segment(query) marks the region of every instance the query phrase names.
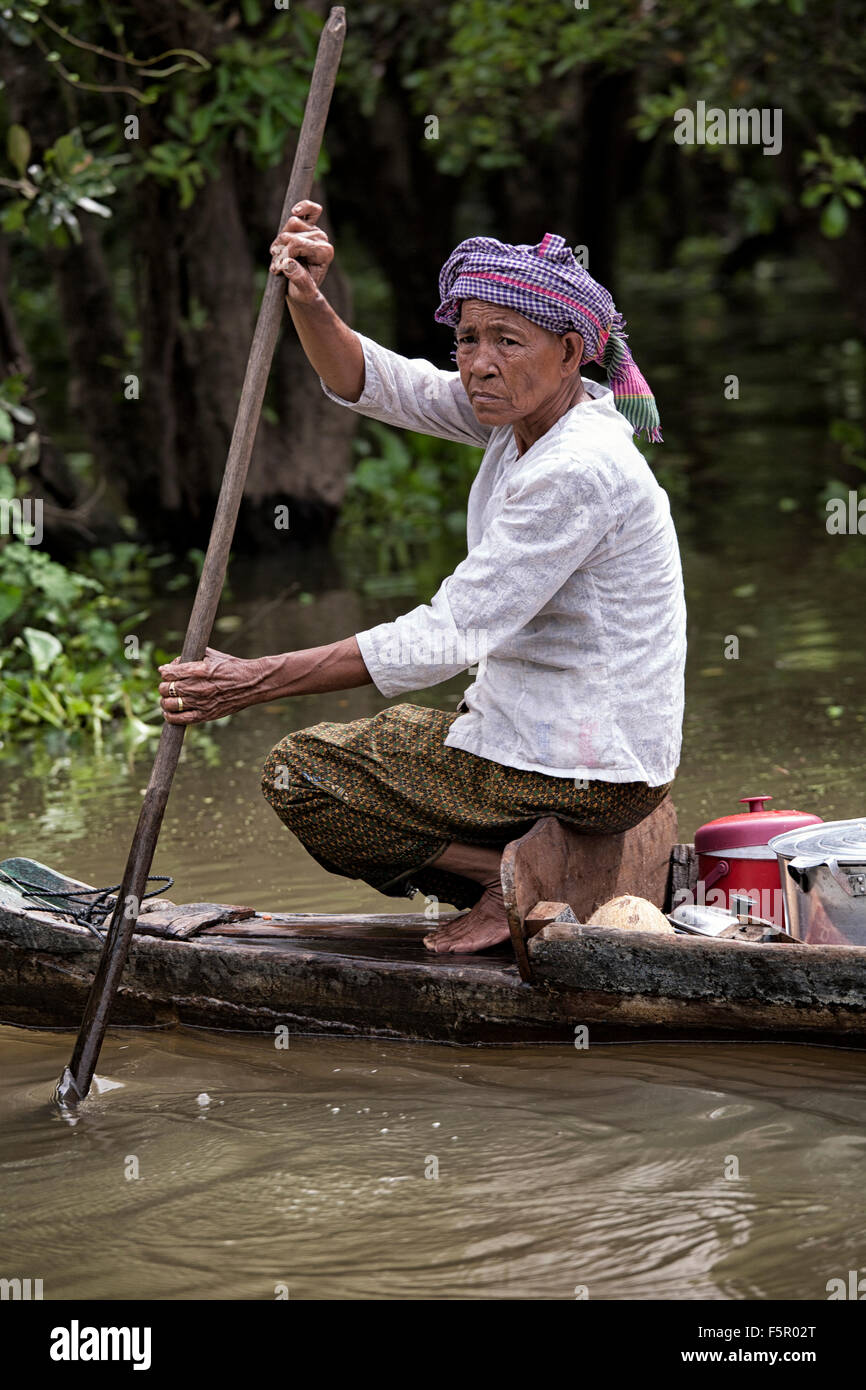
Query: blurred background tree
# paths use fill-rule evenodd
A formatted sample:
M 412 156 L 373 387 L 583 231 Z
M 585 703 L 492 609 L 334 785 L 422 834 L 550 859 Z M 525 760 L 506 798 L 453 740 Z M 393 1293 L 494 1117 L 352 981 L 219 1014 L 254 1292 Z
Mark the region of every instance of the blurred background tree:
M 438 270 L 457 240 L 476 233 L 535 243 L 548 229 L 588 248 L 590 270 L 616 292 L 625 272 L 683 266 L 698 242 L 717 286 L 767 254 L 809 256 L 824 267 L 849 333 L 862 337 L 866 315 L 864 24 L 857 0 L 676 0 L 620 0 L 583 10 L 565 0 L 489 4 L 479 0 L 429 0 L 426 4 L 351 3 L 344 61 L 328 129 L 319 191 L 339 253 L 326 289 L 337 310 L 400 351 L 448 361 L 449 333 L 433 322 Z M 57 559 L 129 536 L 183 553 L 207 538 L 254 320 L 326 2 L 294 3 L 286 10 L 255 0 L 9 0 L 0 14 L 3 141 L 0 174 L 0 373 L 21 383 L 20 407 L 35 413 L 36 426 L 14 423 L 12 443 L 36 433 L 24 481 L 47 501 L 46 546 Z M 275 543 L 274 505 L 289 503 L 295 538 L 321 539 L 339 517 L 358 420 L 326 401 L 289 330 L 281 338 L 253 461 L 237 546 L 259 550 Z M 783 111 L 782 151 L 771 156 L 755 145 L 676 145 L 673 113 L 700 100 L 723 109 L 764 107 Z M 6 460 L 21 485 L 19 449 Z

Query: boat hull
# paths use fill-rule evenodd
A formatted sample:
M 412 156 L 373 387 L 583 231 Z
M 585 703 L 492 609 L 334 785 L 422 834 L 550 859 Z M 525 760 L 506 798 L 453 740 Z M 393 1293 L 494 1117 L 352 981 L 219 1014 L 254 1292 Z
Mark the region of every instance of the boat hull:
M 562 1039 L 570 1031 L 559 1002 L 549 991 L 524 985 L 507 956 L 432 959 L 420 939 L 431 923 L 412 925 L 403 920 L 397 936 L 363 928 L 325 940 L 295 934 L 238 940 L 215 935 L 188 941 L 141 936 L 134 941 L 112 1017 L 112 1025 L 167 1026 L 180 1025 L 272 1033 L 281 1024 L 294 1033 L 356 1035 L 463 1043 Z M 35 1027 L 78 1027 L 99 955 L 99 943 L 84 929 L 49 920 L 49 914 L 17 916 L 0 908 L 0 1021 Z
M 529 943 L 534 983 L 523 982 L 508 954 L 432 957 L 421 941 L 431 924 L 419 915 L 362 919 L 293 918 L 291 927 L 257 914 L 242 924 L 212 928 L 192 939 L 139 935 L 134 941 L 112 1017 L 112 1026 L 188 1026 L 270 1033 L 283 1026 L 291 1033 L 359 1036 L 465 1044 L 598 1041 L 649 1038 L 757 1038 L 866 1046 L 866 948 L 746 944 L 596 928 L 547 927 Z M 31 1027 L 78 1028 L 101 948 L 93 934 L 48 912 L 35 912 L 7 902 L 0 906 L 0 1021 Z

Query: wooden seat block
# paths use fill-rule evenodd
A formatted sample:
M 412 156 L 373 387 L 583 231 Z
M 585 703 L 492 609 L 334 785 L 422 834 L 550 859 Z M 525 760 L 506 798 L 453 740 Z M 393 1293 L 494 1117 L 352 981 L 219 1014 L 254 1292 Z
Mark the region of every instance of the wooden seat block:
M 677 815 L 671 797 L 666 797 L 656 810 L 630 830 L 614 835 L 583 834 L 553 817 L 541 818 L 525 835 L 506 846 L 501 865 L 502 884 L 516 958 L 523 979 L 532 978 L 526 948 L 526 919 L 537 904 L 568 904 L 578 922 L 586 922 L 595 909 L 616 896 L 627 893 L 642 897 L 663 910 L 668 892 L 671 852 L 677 840 Z

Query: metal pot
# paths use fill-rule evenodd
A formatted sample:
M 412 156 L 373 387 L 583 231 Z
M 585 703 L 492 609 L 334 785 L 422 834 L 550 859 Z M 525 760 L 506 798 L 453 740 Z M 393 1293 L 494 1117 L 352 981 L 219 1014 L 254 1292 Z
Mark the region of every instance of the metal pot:
M 772 797 L 763 795 L 742 797 L 740 802 L 748 804 L 749 812 L 719 818 L 699 827 L 694 836 L 695 848 L 698 854 L 698 904 L 723 907 L 733 912 L 735 895 L 745 895 L 750 899 L 752 912 L 782 927 L 785 921 L 783 897 L 780 887 L 777 857 L 768 846 L 773 837 L 810 825 L 821 823 L 821 818 L 813 814 L 794 810 L 768 809 L 765 805 Z
M 769 843 L 778 858 L 784 898 L 786 928 L 793 936 L 810 943 L 866 946 L 866 819 L 825 823 L 775 836 Z

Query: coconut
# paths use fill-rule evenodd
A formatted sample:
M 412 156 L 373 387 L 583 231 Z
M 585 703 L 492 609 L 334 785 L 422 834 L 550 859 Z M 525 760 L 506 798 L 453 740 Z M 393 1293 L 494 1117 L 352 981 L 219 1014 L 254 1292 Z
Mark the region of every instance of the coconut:
M 649 901 L 640 897 L 626 894 L 615 898 L 597 908 L 589 919 L 587 925 L 594 926 L 613 927 L 647 932 L 674 933 L 674 929 L 659 909 Z

